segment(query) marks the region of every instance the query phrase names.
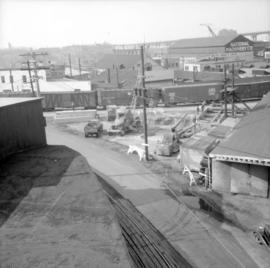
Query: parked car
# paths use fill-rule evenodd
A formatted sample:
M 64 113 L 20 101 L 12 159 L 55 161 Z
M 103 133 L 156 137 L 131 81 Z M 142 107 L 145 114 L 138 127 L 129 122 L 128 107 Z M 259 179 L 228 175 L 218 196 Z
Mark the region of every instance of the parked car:
M 95 119 L 96 120 L 93 120 L 87 123 L 87 124 L 84 128 L 85 137 L 94 136 L 98 137 L 102 134 L 103 130 L 103 126 L 101 122 L 99 120 Z

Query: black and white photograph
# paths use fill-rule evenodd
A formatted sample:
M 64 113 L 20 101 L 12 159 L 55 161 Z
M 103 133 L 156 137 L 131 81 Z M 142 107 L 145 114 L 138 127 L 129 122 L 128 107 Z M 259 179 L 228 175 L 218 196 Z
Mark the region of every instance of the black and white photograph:
M 270 0 L 16 0 L 0 0 L 0 268 L 270 268 Z

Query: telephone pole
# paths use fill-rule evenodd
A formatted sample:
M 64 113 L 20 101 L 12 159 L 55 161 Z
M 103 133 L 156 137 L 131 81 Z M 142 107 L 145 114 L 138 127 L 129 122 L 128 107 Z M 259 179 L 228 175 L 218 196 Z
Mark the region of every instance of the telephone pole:
M 9 70 L 10 76 L 10 80 L 12 91 L 13 93 L 14 91 L 14 81 L 12 73 L 12 69 Z
M 142 45 L 140 50 L 141 54 L 141 72 L 142 82 L 143 100 L 143 107 L 144 123 L 144 127 L 145 149 L 145 158 L 147 162 L 149 160 L 148 153 L 148 140 L 147 125 L 147 121 L 146 104 L 146 96 L 145 79 L 144 61 L 144 48 Z
M 34 79 L 36 83 L 37 95 L 37 97 L 40 97 L 40 91 L 39 78 L 37 68 L 37 62 L 36 60 L 37 56 L 43 56 L 48 55 L 47 52 L 42 53 L 38 53 L 33 51 L 32 52 L 24 54 L 19 55 L 21 56 L 31 58 L 33 63 L 34 69 Z M 28 65 L 28 69 L 30 69 L 30 65 Z M 32 84 L 31 85 L 32 87 Z
M 27 60 L 28 74 L 29 72 L 30 83 L 33 96 L 35 96 L 35 94 L 33 84 L 31 71 L 30 64 L 29 60 Z
M 78 62 L 79 72 L 80 79 L 81 77 L 81 65 L 80 58 L 78 58 Z
M 69 65 L 70 73 L 70 77 L 72 77 L 72 67 L 71 58 L 71 54 L 68 55 Z

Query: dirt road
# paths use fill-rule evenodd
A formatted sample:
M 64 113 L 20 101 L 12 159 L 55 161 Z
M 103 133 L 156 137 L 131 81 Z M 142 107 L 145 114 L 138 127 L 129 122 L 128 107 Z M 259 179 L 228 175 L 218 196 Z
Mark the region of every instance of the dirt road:
M 84 137 L 64 132 L 49 125 L 47 128 L 47 140 L 49 144 L 62 144 L 68 146 L 84 155 L 87 159 L 90 165 L 101 173 L 105 175 L 107 181 L 115 187 L 122 195 L 130 200 L 175 247 L 183 256 L 194 264 L 194 267 L 225 267 L 250 267 L 254 268 L 258 266 L 243 249 L 237 241 L 227 241 L 221 240 L 219 236 L 215 235 L 208 227 L 201 223 L 194 213 L 183 204 L 180 204 L 168 194 L 161 186 L 162 182 L 161 177 L 154 174 L 145 167 L 138 161 L 128 155 L 113 150 L 107 146 L 106 142 L 100 139 L 85 139 Z

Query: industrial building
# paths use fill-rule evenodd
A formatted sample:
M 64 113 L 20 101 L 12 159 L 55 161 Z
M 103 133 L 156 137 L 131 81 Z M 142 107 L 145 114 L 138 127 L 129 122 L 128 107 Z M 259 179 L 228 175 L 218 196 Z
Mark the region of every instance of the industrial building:
M 212 188 L 217 191 L 226 192 L 246 194 L 263 197 L 269 197 L 270 161 L 270 141 L 269 137 L 270 129 L 270 94 L 268 93 L 254 108 L 251 112 L 238 123 L 229 137 L 218 145 L 210 154 L 212 169 L 211 167 Z
M 30 74 L 28 70 L 16 69 L 0 69 L 0 92 L 22 91 L 31 91 L 31 80 L 34 81 L 34 74 L 33 71 L 30 78 Z M 46 70 L 41 69 L 37 69 L 37 74 L 40 80 L 42 80 L 46 81 Z
M 0 160 L 11 154 L 28 149 L 41 147 L 46 145 L 45 123 L 45 119 L 43 116 L 41 101 L 41 98 L 0 98 L 0 120 L 1 124 L 0 133 Z
M 169 47 L 168 52 L 168 58 L 173 59 L 178 59 L 179 63 L 179 68 L 184 69 L 188 71 L 200 71 L 209 70 L 214 64 L 217 69 L 223 69 L 224 62 L 234 62 L 240 64 L 244 61 L 253 59 L 253 48 L 254 42 L 245 37 L 241 35 L 236 36 L 226 36 L 206 37 L 200 38 L 184 39 L 177 41 Z M 188 66 L 191 64 L 193 66 Z

